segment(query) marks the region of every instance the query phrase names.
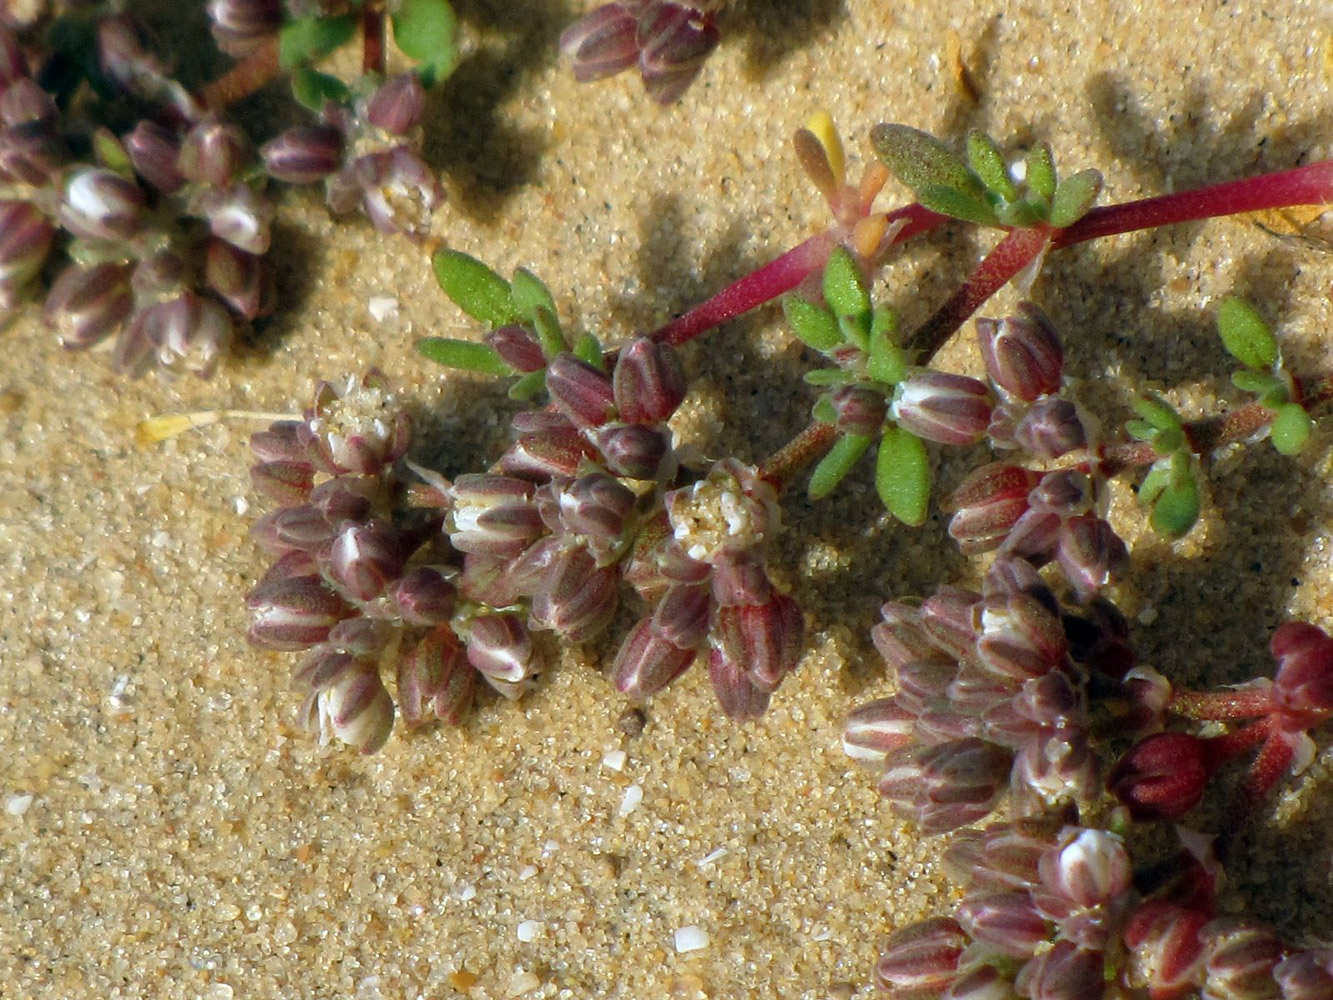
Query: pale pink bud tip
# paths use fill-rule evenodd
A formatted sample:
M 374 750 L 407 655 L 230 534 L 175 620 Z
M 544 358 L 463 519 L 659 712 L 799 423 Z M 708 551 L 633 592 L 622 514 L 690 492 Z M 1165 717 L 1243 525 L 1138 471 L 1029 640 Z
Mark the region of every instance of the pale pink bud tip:
M 985 435 L 991 420 L 992 409 L 990 392 L 982 382 L 966 376 L 923 369 L 896 386 L 891 413 L 900 426 L 921 438 L 951 445 L 965 445 L 975 443 Z
M 1019 305 L 1020 315 L 998 320 L 980 318 L 976 323 L 979 342 L 988 373 L 995 384 L 1011 395 L 1028 402 L 1035 401 L 1040 395 L 1056 393 L 1060 389 L 1063 364 L 1063 352 L 1059 337 L 1053 326 L 1037 306 L 1030 302 L 1024 302 Z
M 589 82 L 613 75 L 633 66 L 638 59 L 637 18 L 625 4 L 611 3 L 598 8 L 572 24 L 562 33 L 559 43 L 561 50 L 571 61 L 575 79 L 581 82 Z

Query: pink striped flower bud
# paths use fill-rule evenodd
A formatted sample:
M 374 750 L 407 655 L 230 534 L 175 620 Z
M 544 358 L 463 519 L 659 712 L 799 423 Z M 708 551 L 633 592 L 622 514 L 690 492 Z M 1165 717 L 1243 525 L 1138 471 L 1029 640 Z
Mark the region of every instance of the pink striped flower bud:
M 1245 921 L 1234 919 L 1218 919 L 1205 926 L 1200 933 L 1204 946 L 1204 995 L 1217 1000 L 1268 1000 L 1276 995 L 1273 971 L 1284 955 L 1284 947 L 1278 938 L 1267 929 Z
M 180 147 L 174 132 L 157 123 L 146 119 L 140 121 L 124 140 L 124 145 L 136 172 L 142 179 L 158 191 L 164 193 L 175 192 L 185 181 L 176 165 L 180 153 Z
M 745 666 L 748 679 L 759 689 L 770 693 L 776 689 L 786 674 L 795 668 L 803 647 L 804 621 L 798 606 L 790 597 L 776 593 L 764 604 L 722 607 L 716 609 L 711 635 L 714 644 L 730 659 Z
M 251 482 L 258 494 L 284 505 L 304 504 L 313 484 L 314 470 L 307 464 L 284 462 L 270 462 L 253 465 L 250 470 Z
M 1333 639 L 1315 626 L 1303 623 L 1284 623 L 1275 630 L 1270 642 L 1270 651 L 1278 662 L 1272 695 L 1278 708 L 1279 725 L 1289 731 L 1313 728 L 1333 714 Z
M 873 437 L 881 431 L 887 411 L 887 404 L 883 393 L 853 385 L 844 385 L 832 391 L 828 397 L 836 416 L 835 425 L 842 433 Z
M 944 698 L 958 671 L 958 665 L 950 660 L 933 658 L 907 661 L 899 666 L 896 671 L 898 686 L 897 698 L 901 706 L 916 715 L 924 713 Z
M 249 162 L 251 155 L 249 139 L 239 127 L 212 118 L 198 123 L 186 134 L 181 144 L 176 168 L 185 179 L 196 184 L 220 187 L 229 185 L 238 172 Z
M 687 387 L 684 374 L 674 350 L 669 346 L 657 344 L 647 338 L 638 338 L 621 350 L 614 369 L 612 379 L 614 399 L 620 420 L 632 424 L 656 424 L 667 420 L 684 399 Z
M 1135 986 L 1146 987 L 1154 997 L 1174 997 L 1183 995 L 1196 981 L 1202 964 L 1204 944 L 1199 933 L 1210 920 L 1210 913 L 1162 899 L 1152 899 L 1139 906 L 1128 920 L 1123 935 L 1123 941 L 1129 952 L 1129 982 Z
M 1019 995 L 1035 1000 L 1091 1000 L 1105 995 L 1104 967 L 1105 959 L 1103 952 L 1080 948 L 1068 941 L 1059 941 L 1049 950 L 1035 957 L 1024 965 L 1015 981 L 1015 990 Z
M 1138 742 L 1125 753 L 1108 776 L 1107 787 L 1129 810 L 1134 819 L 1144 821 L 1179 819 L 1199 803 L 1216 766 L 1206 740 L 1184 733 L 1157 733 Z
M 285 20 L 281 0 L 209 0 L 206 6 L 214 39 L 221 50 L 231 56 L 245 56 L 278 32 Z
M 498 464 L 501 470 L 511 475 L 543 482 L 552 478 L 574 478 L 584 461 L 592 457 L 592 450 L 581 434 L 563 418 L 558 418 L 559 423 L 526 430 L 515 428 L 523 431 L 501 457 Z
M 405 722 L 415 727 L 437 719 L 451 725 L 457 725 L 472 702 L 476 675 L 468 663 L 462 646 L 450 628 L 442 625 L 421 638 L 398 662 L 397 679 L 400 708 Z
M 60 274 L 48 295 L 44 310 L 45 322 L 57 332 L 62 346 L 68 350 L 81 350 L 100 342 L 119 327 L 130 314 L 133 306 L 127 266 L 107 262 L 86 267 L 75 264 L 68 265 Z
M 976 644 L 976 651 L 982 666 L 1001 677 L 1020 682 L 1046 674 L 1064 662 L 1068 646 L 1061 622 L 1039 599 L 1018 593 L 988 598 L 982 603 L 981 622 L 982 630 Z
M 35 279 L 40 272 L 45 261 L 54 235 L 54 228 L 31 203 L 23 201 L 0 201 L 0 308 L 12 308 L 29 296 Z
M 575 79 L 580 82 L 589 82 L 614 75 L 635 65 L 639 56 L 637 8 L 643 5 L 636 0 L 630 3 L 608 3 L 592 11 L 569 26 L 560 36 L 559 45 L 561 52 L 570 60 Z
M 562 353 L 550 361 L 546 371 L 546 385 L 552 401 L 558 409 L 576 425 L 582 428 L 598 427 L 610 421 L 616 413 L 612 382 L 604 372 L 568 353 Z
M 1019 422 L 1013 432 L 1013 440 L 1022 448 L 1041 459 L 1052 460 L 1087 446 L 1086 432 L 1075 405 L 1067 400 L 1055 396 L 1037 400 Z
M 956 920 L 947 917 L 938 917 L 911 925 L 892 933 L 876 965 L 875 973 L 878 984 L 896 996 L 908 997 L 927 996 L 946 990 L 957 976 L 959 960 L 969 941 Z
M 234 332 L 234 323 L 226 309 L 215 299 L 187 291 L 176 298 L 151 307 L 144 312 L 145 322 L 155 347 L 158 364 L 167 369 L 188 372 L 202 378 L 210 376 L 229 346 Z
M 985 436 L 991 417 L 992 408 L 990 390 L 981 382 L 967 376 L 929 370 L 919 370 L 897 385 L 890 411 L 899 426 L 924 439 L 951 445 L 966 445 L 975 443 Z
M 449 492 L 452 505 L 446 518 L 445 529 L 453 545 L 461 551 L 516 557 L 543 533 L 544 527 L 539 511 L 533 500 L 535 490 L 532 484 L 519 479 L 491 474 L 468 474 L 456 478 Z
M 990 813 L 1009 775 L 1012 759 L 1010 751 L 974 736 L 927 748 L 902 751 L 890 756 L 878 784 L 879 791 L 918 823 L 926 836 L 944 833 L 975 822 Z
M 679 675 L 693 662 L 697 650 L 693 647 L 684 648 L 671 641 L 656 624 L 654 615 L 650 614 L 641 619 L 624 639 L 611 666 L 610 677 L 615 688 L 633 701 L 641 702 L 662 689 Z
M 855 760 L 881 766 L 889 754 L 910 746 L 914 741 L 915 714 L 901 705 L 897 697 L 888 697 L 860 705 L 850 713 L 844 723 L 842 745 L 845 753 Z
M 1128 552 L 1124 542 L 1114 531 L 1108 522 L 1091 513 L 1065 519 L 1061 526 L 1056 558 L 1062 574 L 1073 588 L 1079 601 L 1086 602 L 1092 599 L 1099 590 L 1118 577 L 1128 563 Z
M 51 94 L 34 81 L 25 77 L 6 87 L 0 95 L 0 120 L 12 130 L 40 124 L 46 134 L 55 134 L 55 124 L 59 116 L 59 110 Z M 39 130 L 30 128 L 29 135 L 36 134 Z
M 62 184 L 62 200 L 59 210 L 60 222 L 76 236 L 94 240 L 117 241 L 129 240 L 142 228 L 146 199 L 143 191 L 137 184 L 111 171 L 99 168 L 86 167 L 74 171 Z
M 720 707 L 729 719 L 740 722 L 761 717 L 766 710 L 770 700 L 770 692 L 754 684 L 745 662 L 734 659 L 721 646 L 712 646 L 709 651 L 708 668 L 709 678 Z
M 717 46 L 721 37 L 712 15 L 686 4 L 654 0 L 639 17 L 637 40 L 639 47 L 639 65 L 647 91 L 654 100 L 663 105 L 673 103 L 697 76 L 706 58 Z
M 670 453 L 669 432 L 638 424 L 626 424 L 612 423 L 592 429 L 591 436 L 607 467 L 613 474 L 633 479 L 652 479 L 657 477 Z
M 27 78 L 30 72 L 27 60 L 16 36 L 9 26 L 0 26 L 0 89 L 10 86 L 18 80 Z
M 579 478 L 557 490 L 558 516 L 559 527 L 569 533 L 611 543 L 620 543 L 637 498 L 634 493 L 617 480 L 602 473 L 593 473 Z
M 392 731 L 394 719 L 394 705 L 377 672 L 372 669 L 346 669 L 326 688 L 311 693 L 301 711 L 305 727 L 316 729 L 326 738 L 330 735 L 355 748 L 363 755 L 373 754 L 383 747 Z
M 1043 395 L 1056 393 L 1060 390 L 1063 366 L 1063 353 L 1060 339 L 1053 325 L 1035 304 L 1026 301 L 1019 304 L 1019 314 L 998 321 L 984 318 L 976 320 L 978 339 L 988 374 L 994 383 L 1007 393 L 1024 401 L 1033 402 Z
M 517 324 L 510 324 L 487 333 L 483 340 L 509 365 L 516 371 L 525 374 L 545 368 L 546 360 L 540 344 L 532 332 L 525 327 Z
M 274 205 L 245 183 L 237 183 L 225 188 L 211 188 L 202 192 L 191 204 L 192 211 L 207 220 L 213 235 L 248 253 L 263 254 L 269 250 Z
M 968 895 L 958 906 L 955 911 L 959 924 L 970 937 L 989 946 L 1004 955 L 1014 958 L 1029 959 L 1039 946 L 1051 938 L 1051 927 L 1037 910 L 1028 891 L 1005 891 Z
M 970 965 L 940 996 L 940 1000 L 1012 1000 L 1015 995 L 1012 978 L 992 964 Z
M 252 319 L 271 312 L 274 306 L 274 294 L 271 265 L 265 257 L 249 253 L 223 240 L 214 238 L 208 241 L 204 278 L 207 285 L 233 312 L 246 319 Z
M 412 73 L 403 73 L 391 77 L 381 84 L 366 104 L 366 118 L 374 126 L 398 136 L 405 136 L 420 124 L 425 110 L 425 90 L 416 75 Z
M 972 591 L 950 586 L 941 586 L 922 603 L 918 611 L 922 627 L 936 647 L 956 662 L 968 659 L 973 655 L 978 637 L 978 615 L 980 596 Z
M 53 120 L 44 119 L 0 129 L 0 180 L 43 187 L 52 181 L 69 159 L 68 149 L 57 132 Z
M 418 566 L 388 586 L 387 596 L 405 623 L 413 625 L 435 626 L 447 624 L 453 614 L 456 602 L 455 588 L 450 578 L 450 572 L 441 567 L 431 566 Z
M 882 623 L 871 629 L 871 638 L 884 661 L 891 671 L 896 672 L 901 665 L 916 659 L 939 659 L 945 655 L 932 640 L 924 627 L 918 609 L 901 602 L 891 601 L 884 604 L 881 609 Z
M 1117 899 L 1130 888 L 1133 873 L 1131 862 L 1122 838 L 1105 830 L 1070 827 L 1062 831 L 1059 842 L 1043 856 L 1039 864 L 1039 871 L 1044 890 L 1073 908 L 1089 908 L 1107 904 Z
M 1283 1000 L 1333 1000 L 1333 964 L 1333 953 L 1326 949 L 1319 952 L 1302 951 L 1289 955 L 1273 967 L 1272 975 L 1281 992 Z
M 314 183 L 325 179 L 341 168 L 343 153 L 343 136 L 337 129 L 327 126 L 316 125 L 295 127 L 285 131 L 262 147 L 260 153 L 269 174 L 279 180 L 294 184 Z
M 359 602 L 368 602 L 379 596 L 387 585 L 401 575 L 406 556 L 402 537 L 392 525 L 383 520 L 373 520 L 362 523 L 346 522 L 335 536 L 328 557 L 328 574 L 333 583 L 346 598 Z
M 331 628 L 352 613 L 352 609 L 316 576 L 295 576 L 261 583 L 248 595 L 247 604 L 252 620 L 247 637 L 252 644 L 262 648 L 286 651 L 306 649 L 327 639 Z
M 580 545 L 567 547 L 555 560 L 544 575 L 532 601 L 531 621 L 535 624 L 550 629 L 570 642 L 579 643 L 587 641 L 603 631 L 610 622 L 618 603 L 618 574 L 613 566 L 599 567 L 588 549 Z
M 948 509 L 955 511 L 947 529 L 964 553 L 971 554 L 988 551 L 1000 545 L 1021 516 L 1029 509 L 1028 495 L 1041 479 L 1040 473 L 1019 466 L 993 462 L 972 472 L 953 493 L 948 502 Z
M 259 463 L 272 462 L 298 462 L 310 464 L 305 448 L 298 435 L 299 422 L 294 420 L 274 421 L 267 429 L 252 434 L 249 443 L 252 455 Z
M 507 697 L 517 697 L 522 691 L 521 685 L 538 671 L 538 662 L 529 631 L 520 618 L 513 614 L 492 614 L 477 617 L 469 624 L 466 637 L 467 657 L 470 664 Z

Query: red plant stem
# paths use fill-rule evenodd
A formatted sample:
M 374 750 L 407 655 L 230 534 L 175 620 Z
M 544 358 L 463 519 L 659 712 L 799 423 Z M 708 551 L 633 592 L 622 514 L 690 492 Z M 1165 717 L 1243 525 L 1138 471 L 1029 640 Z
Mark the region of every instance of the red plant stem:
M 838 436 L 837 428 L 832 424 L 814 421 L 785 446 L 761 464 L 758 469 L 759 476 L 780 491 L 787 485 L 789 479 L 807 464 L 822 454 L 831 446 Z
M 1212 721 L 1231 721 L 1264 716 L 1272 710 L 1273 704 L 1270 690 L 1266 688 L 1245 689 L 1197 692 L 1199 691 L 1176 690 L 1167 705 L 1168 710 L 1192 719 Z
M 718 325 L 773 300 L 791 290 L 826 263 L 828 256 L 846 234 L 844 228 L 836 227 L 811 238 L 776 259 L 734 282 L 709 299 L 666 324 L 650 336 L 659 343 L 674 345 L 683 344 Z M 941 225 L 948 219 L 913 203 L 887 214 L 889 226 L 903 219 L 905 223 L 892 239 L 893 245 Z
M 199 93 L 199 99 L 206 107 L 217 109 L 225 108 L 251 95 L 275 78 L 279 71 L 278 50 L 276 40 L 269 39 L 220 77 L 205 86 Z
M 1243 784 L 1243 788 L 1246 799 L 1253 804 L 1258 804 L 1264 797 L 1290 765 L 1294 754 L 1293 746 L 1274 731 L 1270 732 L 1257 757 L 1252 764 Z
M 1214 771 L 1236 757 L 1252 749 L 1266 740 L 1273 730 L 1272 717 L 1269 716 L 1238 729 L 1206 740 L 1209 767 Z
M 1324 160 L 1301 167 L 1187 191 L 1092 209 L 1074 224 L 1058 232 L 1053 239 L 1052 248 L 1059 249 L 1097 238 L 1178 223 L 1228 215 L 1301 205 L 1317 205 L 1333 202 L 1333 160 Z
M 362 14 L 363 57 L 362 62 L 362 72 L 368 74 L 384 75 L 386 66 L 385 37 L 385 27 L 383 11 L 375 7 L 368 7 Z
M 914 332 L 905 345 L 909 352 L 919 352 L 919 364 L 929 360 L 979 307 L 1041 254 L 1050 242 L 1052 230 L 1045 225 L 1013 229 L 991 250 L 965 282 L 936 312 L 929 320 Z

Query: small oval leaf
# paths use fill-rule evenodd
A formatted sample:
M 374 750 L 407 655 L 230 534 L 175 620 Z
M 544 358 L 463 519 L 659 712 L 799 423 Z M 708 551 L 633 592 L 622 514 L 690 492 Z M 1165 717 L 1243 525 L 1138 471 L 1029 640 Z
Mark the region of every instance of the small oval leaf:
M 876 467 L 876 487 L 882 501 L 891 514 L 904 523 L 913 526 L 920 526 L 926 519 L 930 490 L 931 472 L 925 446 L 920 438 L 896 426 L 887 426 L 881 437 Z

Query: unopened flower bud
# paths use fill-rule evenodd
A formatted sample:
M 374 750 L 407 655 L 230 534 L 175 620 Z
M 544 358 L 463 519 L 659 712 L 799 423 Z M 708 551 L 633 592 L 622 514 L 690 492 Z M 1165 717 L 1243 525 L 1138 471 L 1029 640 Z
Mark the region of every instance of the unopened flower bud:
M 363 523 L 346 523 L 334 538 L 329 556 L 329 577 L 348 599 L 362 602 L 371 601 L 382 593 L 386 585 L 401 574 L 405 556 L 402 537 L 390 524 L 384 521 L 374 520 Z
M 71 263 L 62 271 L 48 294 L 44 311 L 45 321 L 57 331 L 62 347 L 69 350 L 81 350 L 99 342 L 119 327 L 129 315 L 133 306 L 126 266 L 107 262 L 86 267 Z
M 167 369 L 186 371 L 202 378 L 211 375 L 221 357 L 225 354 L 234 332 L 234 323 L 226 309 L 215 299 L 187 291 L 176 298 L 149 308 L 144 315 L 157 351 L 158 364 Z
M 1038 913 L 1029 893 L 1024 891 L 1007 891 L 968 895 L 958 906 L 956 912 L 959 923 L 969 936 L 1012 958 L 1030 958 L 1041 944 L 1049 939 L 1051 930 L 1045 919 Z
M 560 36 L 559 45 L 561 52 L 570 59 L 575 79 L 580 82 L 589 82 L 613 75 L 633 66 L 638 59 L 639 49 L 637 38 L 638 18 L 629 5 L 621 3 L 608 3 L 592 11 L 569 26 Z
M 1020 682 L 1041 676 L 1059 665 L 1067 653 L 1067 640 L 1060 620 L 1039 600 L 1025 594 L 1018 593 L 988 598 L 983 602 L 981 617 L 982 630 L 976 645 L 976 651 L 982 666 L 999 676 Z
M 890 408 L 893 417 L 901 427 L 922 438 L 950 445 L 967 445 L 977 442 L 985 435 L 990 422 L 992 409 L 990 392 L 984 383 L 967 376 L 930 370 L 919 370 L 895 387 L 894 400 Z
M 1058 458 L 1070 452 L 1087 446 L 1086 432 L 1075 405 L 1068 400 L 1057 397 L 1047 397 L 1034 403 L 1027 413 L 1019 422 L 1013 433 L 1013 439 L 1018 445 L 1037 457 L 1048 460 Z
M 612 664 L 610 677 L 616 689 L 634 701 L 642 701 L 664 688 L 692 663 L 697 649 L 677 646 L 662 634 L 655 625 L 653 614 L 641 619 L 623 641 Z
M 522 621 L 514 614 L 496 614 L 476 617 L 470 624 L 466 641 L 468 662 L 478 671 L 502 694 L 510 698 L 518 697 L 531 676 L 537 672 L 539 664 L 529 631 Z
M 1035 1000 L 1084 1000 L 1103 996 L 1105 991 L 1104 967 L 1105 959 L 1104 953 L 1078 947 L 1070 941 L 1057 941 L 1051 949 L 1035 957 L 1025 964 L 1015 980 L 1015 990 L 1019 995 Z
M 419 566 L 391 584 L 387 593 L 388 598 L 407 624 L 433 626 L 447 624 L 455 608 L 455 589 L 448 574 L 437 566 Z
M 637 39 L 639 47 L 639 65 L 647 91 L 654 100 L 663 105 L 674 102 L 696 77 L 704 61 L 718 44 L 720 35 L 712 15 L 687 5 L 671 2 L 652 2 L 639 18 Z
M 415 73 L 402 73 L 389 78 L 376 90 L 366 105 L 366 118 L 373 125 L 395 135 L 404 136 L 420 123 L 425 109 L 425 90 Z
M 755 684 L 745 662 L 733 658 L 725 648 L 714 645 L 709 650 L 708 668 L 709 678 L 720 707 L 729 719 L 740 722 L 761 717 L 766 710 L 770 700 L 770 692 Z
M 931 639 L 924 627 L 918 609 L 900 602 L 891 601 L 884 604 L 881 609 L 882 623 L 871 629 L 871 638 L 884 661 L 891 671 L 895 671 L 903 664 L 916 659 L 938 659 L 944 655 Z
M 657 476 L 670 452 L 669 432 L 639 424 L 621 424 L 615 423 L 594 428 L 591 435 L 597 448 L 602 454 L 606 467 L 615 474 L 633 479 L 652 479 Z
M 916 714 L 904 708 L 895 696 L 870 702 L 854 709 L 845 720 L 842 741 L 844 752 L 855 760 L 881 765 L 889 754 L 909 746 L 914 742 L 914 729 Z
M 274 206 L 245 183 L 236 183 L 224 188 L 212 188 L 202 192 L 192 204 L 192 211 L 206 219 L 213 235 L 251 254 L 265 254 L 269 249 L 271 224 L 274 212 Z
M 1056 558 L 1062 573 L 1073 588 L 1080 601 L 1088 601 L 1102 588 L 1119 576 L 1128 562 L 1128 552 L 1124 542 L 1114 531 L 1108 522 L 1091 513 L 1065 519 L 1061 525 Z
M 568 641 L 578 643 L 592 639 L 609 624 L 618 603 L 618 575 L 614 567 L 598 567 L 589 550 L 580 544 L 568 548 L 556 558 L 543 577 L 532 603 L 532 621 L 554 631 Z
M 1218 1000 L 1267 1000 L 1276 996 L 1276 985 L 1273 979 L 1273 970 L 1283 956 L 1284 948 L 1279 939 L 1269 930 L 1240 920 L 1219 919 L 1205 926 L 1199 934 L 1205 943 L 1203 994 Z
M 1157 733 L 1132 746 L 1114 767 L 1108 778 L 1107 787 L 1130 811 L 1132 816 L 1138 821 L 1176 820 L 1191 810 L 1202 798 L 1204 790 L 1216 767 L 1206 740 L 1184 733 Z
M 498 464 L 503 471 L 511 475 L 542 481 L 555 477 L 574 478 L 585 459 L 591 457 L 591 449 L 580 433 L 561 416 L 559 424 L 524 430 L 515 441 L 502 456 Z
M 284 182 L 295 184 L 311 183 L 326 179 L 342 166 L 343 138 L 339 130 L 326 126 L 298 126 L 285 131 L 262 147 L 260 154 L 270 175 Z
M 1008 317 L 999 321 L 983 318 L 976 321 L 977 334 L 988 375 L 1004 391 L 1024 401 L 1033 402 L 1043 395 L 1059 392 L 1063 367 L 1063 352 L 1059 337 L 1050 321 L 1035 304 L 1026 301 L 1019 304 L 1020 315 Z
M 978 636 L 977 627 L 977 612 L 980 596 L 972 591 L 950 586 L 941 586 L 921 604 L 918 613 L 923 628 L 937 648 L 944 651 L 952 660 L 962 661 L 972 657 Z
M 525 327 L 517 324 L 510 324 L 487 333 L 483 340 L 509 365 L 516 371 L 524 374 L 540 370 L 545 367 L 546 361 L 541 346 L 532 332 Z
M 468 474 L 457 477 L 450 490 L 452 505 L 446 519 L 446 530 L 453 545 L 461 551 L 516 557 L 545 530 L 538 509 L 533 501 L 534 491 L 532 484 L 519 479 L 491 474 Z
M 237 127 L 214 119 L 209 119 L 194 126 L 186 135 L 181 145 L 176 168 L 185 179 L 197 184 L 221 187 L 229 184 L 250 158 L 250 143 L 244 132 Z
M 831 392 L 828 397 L 836 416 L 835 426 L 843 433 L 867 436 L 878 434 L 882 427 L 887 410 L 887 403 L 882 393 L 854 385 L 844 385 Z
M 1179 996 L 1195 980 L 1202 962 L 1204 945 L 1199 932 L 1209 921 L 1210 913 L 1162 899 L 1151 899 L 1139 906 L 1128 921 L 1122 938 L 1129 953 L 1129 981 L 1132 986 L 1144 986 L 1161 996 Z
M 155 122 L 144 119 L 124 139 L 125 149 L 138 175 L 151 186 L 162 193 L 174 193 L 185 181 L 176 165 L 181 149 L 175 135 L 167 128 Z
M 1282 727 L 1289 730 L 1312 728 L 1333 713 L 1333 639 L 1315 626 L 1303 623 L 1285 623 L 1274 630 L 1269 649 L 1278 661 L 1272 696 L 1279 707 Z
M 959 960 L 969 941 L 957 921 L 949 917 L 936 917 L 894 932 L 888 940 L 875 969 L 876 978 L 880 986 L 900 996 L 926 996 L 938 993 L 947 988 L 957 975 Z
M 251 482 L 258 493 L 281 504 L 303 504 L 307 498 L 313 483 L 313 469 L 307 464 L 283 462 L 269 462 L 254 465 L 250 470 Z
M 247 637 L 252 644 L 262 648 L 291 651 L 308 648 L 327 639 L 331 628 L 351 613 L 351 608 L 316 576 L 297 576 L 260 583 L 248 596 L 247 604 L 253 619 Z
M 27 129 L 28 135 L 35 135 L 40 131 L 53 130 L 59 113 L 52 95 L 31 79 L 25 77 L 6 87 L 0 95 L 0 119 L 10 130 L 21 129 L 25 126 L 41 126 L 41 129 Z
M 1131 886 L 1132 866 L 1122 838 L 1105 830 L 1071 827 L 1064 831 L 1058 844 L 1043 856 L 1039 865 L 1039 871 L 1045 889 L 1077 907 L 1089 908 L 1109 903 L 1123 894 Z
M 683 370 L 673 348 L 658 344 L 647 338 L 638 338 L 621 350 L 612 377 L 614 398 L 620 421 L 632 424 L 655 424 L 667 420 L 683 400 L 687 388 Z
M 43 119 L 0 129 L 0 179 L 37 186 L 44 186 L 50 183 L 68 160 L 68 150 L 57 131 L 53 120 Z
M 625 530 L 627 519 L 632 512 L 637 498 L 633 492 L 617 480 L 602 473 L 593 473 L 574 480 L 558 492 L 558 521 L 564 531 L 602 541 L 618 543 Z
M 251 320 L 272 311 L 274 297 L 271 266 L 265 257 L 249 253 L 223 240 L 214 238 L 209 240 L 205 268 L 205 281 L 209 288 L 237 314 Z
M 62 186 L 63 196 L 59 211 L 60 222 L 76 236 L 95 240 L 124 241 L 137 234 L 142 225 L 146 198 L 142 190 L 136 183 L 111 171 L 99 168 L 86 167 L 74 171 Z
M 1283 1000 L 1333 1000 L 1333 964 L 1333 953 L 1325 950 L 1321 952 L 1302 951 L 1289 955 L 1274 966 L 1272 972 L 1273 979 L 1280 989 Z
M 615 416 L 616 409 L 611 379 L 602 371 L 569 353 L 563 353 L 551 360 L 546 370 L 546 385 L 552 401 L 558 409 L 576 425 L 582 428 L 598 427 L 605 424 Z
M 947 503 L 954 512 L 949 524 L 948 532 L 959 544 L 964 553 L 977 553 L 987 551 L 999 545 L 1028 508 L 1028 493 L 1040 482 L 1041 475 L 1033 470 L 1002 463 L 992 463 L 974 471 L 960 484 Z
M 472 701 L 476 675 L 468 663 L 463 648 L 450 628 L 442 626 L 434 629 L 421 639 L 398 661 L 397 676 L 399 703 L 404 720 L 410 725 L 419 725 L 437 719 L 456 726 Z
M 313 694 L 320 733 L 331 734 L 366 755 L 373 754 L 383 747 L 392 731 L 394 716 L 394 705 L 377 672 L 372 669 L 345 670 L 332 685 Z
M 229 55 L 242 57 L 257 48 L 281 28 L 284 20 L 284 13 L 281 0 L 208 0 L 207 10 L 211 23 L 211 31 L 220 49 Z

